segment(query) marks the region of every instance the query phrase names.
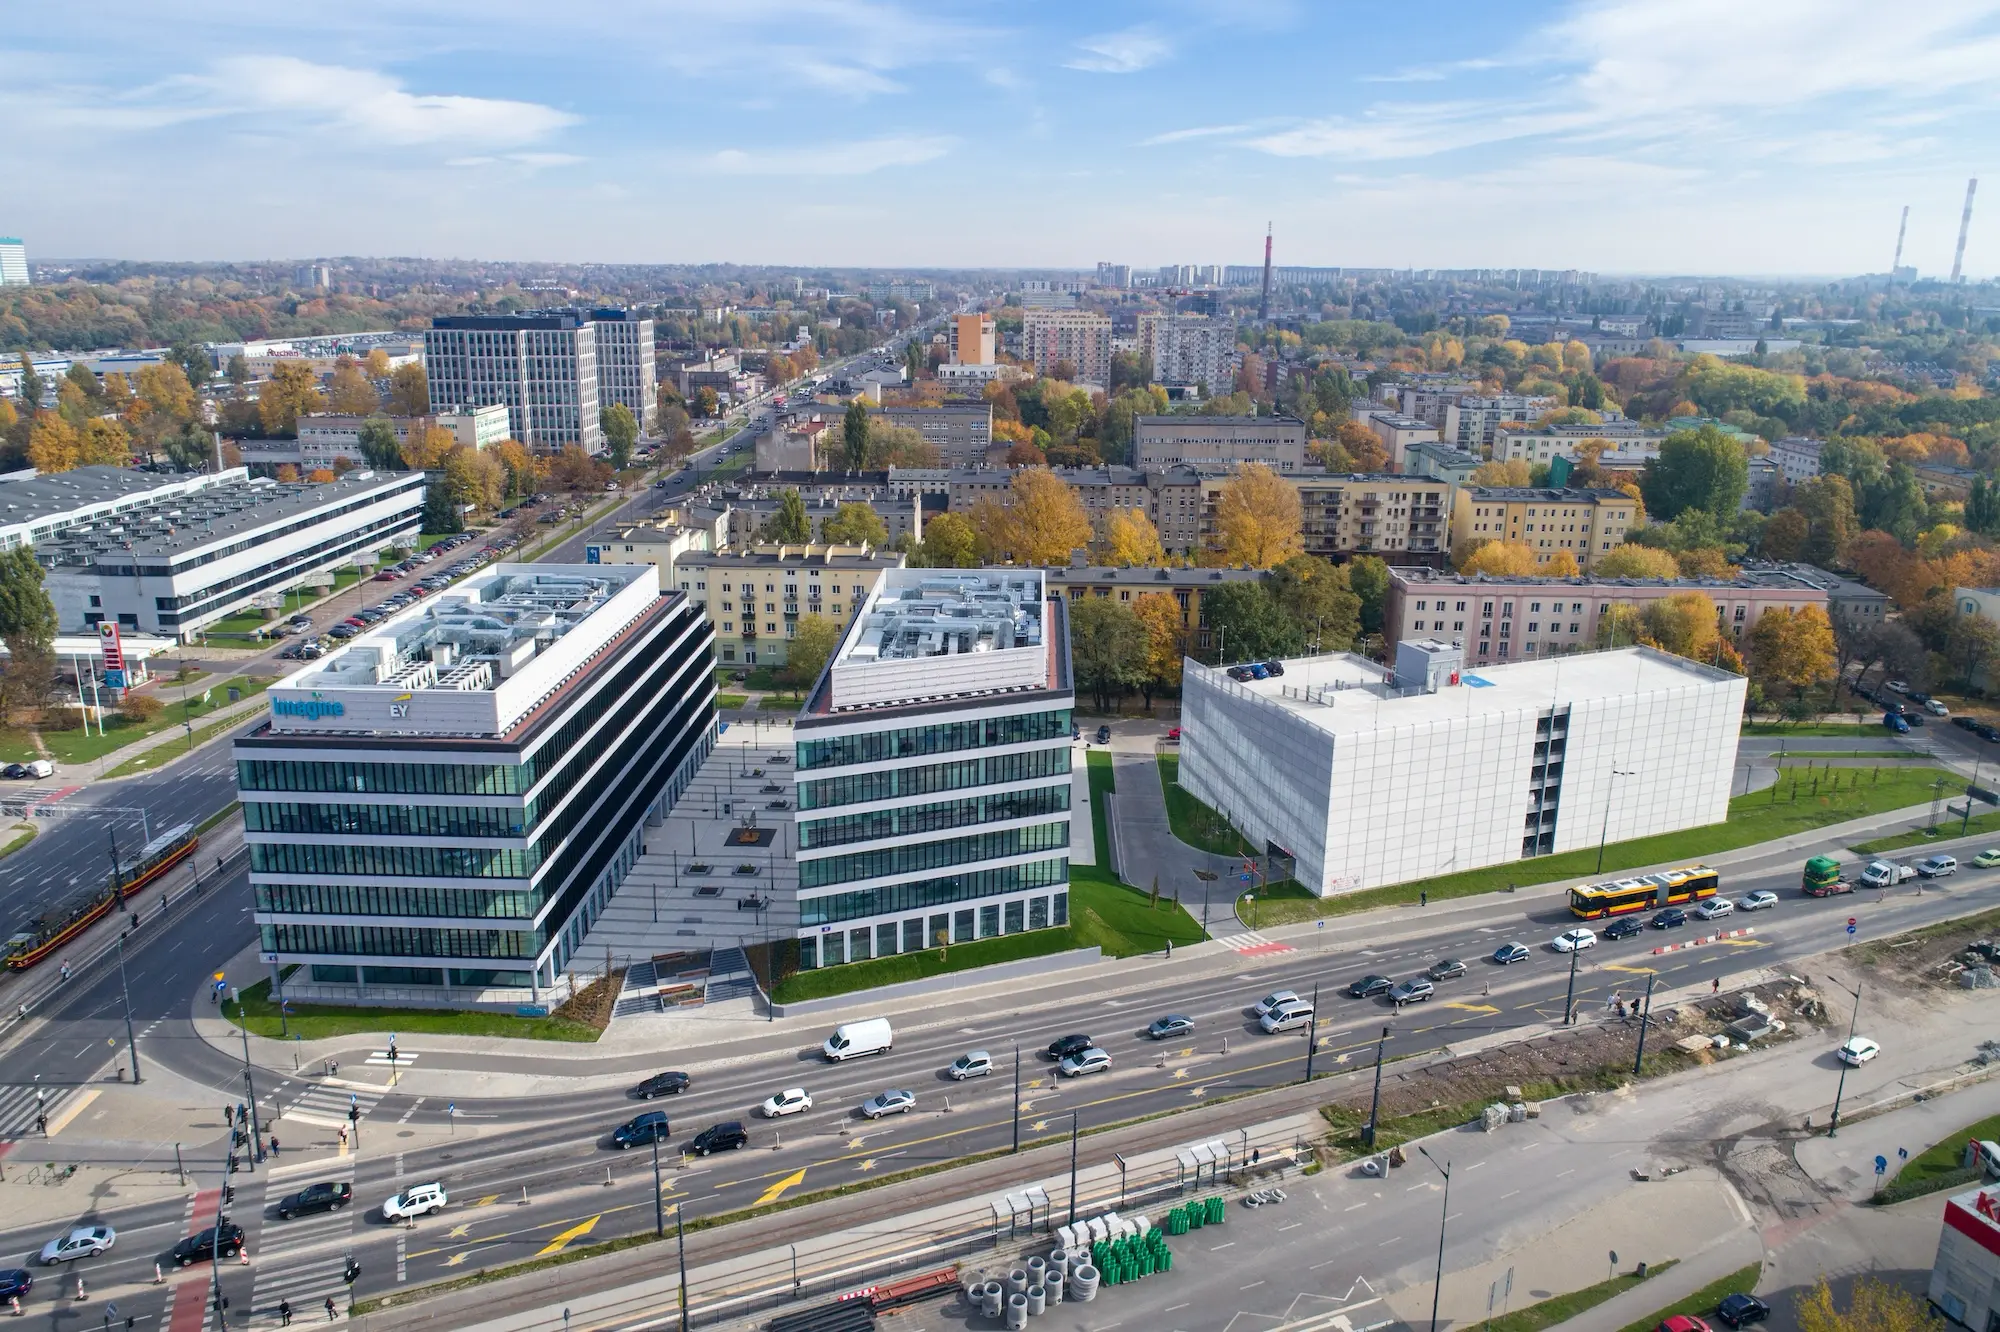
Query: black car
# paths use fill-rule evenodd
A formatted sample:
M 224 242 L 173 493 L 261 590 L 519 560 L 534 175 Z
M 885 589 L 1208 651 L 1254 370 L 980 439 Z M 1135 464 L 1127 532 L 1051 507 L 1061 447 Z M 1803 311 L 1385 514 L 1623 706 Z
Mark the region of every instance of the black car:
M 0 1269 L 0 1300 L 25 1298 L 33 1287 L 33 1277 L 31 1272 L 25 1269 Z
M 1635 916 L 1624 916 L 1611 921 L 1602 931 L 1602 937 L 1612 940 L 1621 939 L 1641 934 L 1646 926 Z
M 1351 983 L 1347 988 L 1348 996 L 1355 998 L 1364 998 L 1388 992 L 1395 983 L 1393 978 L 1377 974 L 1370 974 Z
M 1463 961 L 1453 958 L 1445 958 L 1433 963 L 1425 973 L 1432 981 L 1441 981 L 1462 977 L 1467 969 Z
M 614 1130 L 612 1136 L 612 1144 L 621 1150 L 637 1145 L 648 1145 L 658 1141 L 663 1141 L 671 1134 L 668 1116 L 663 1112 L 646 1112 Z
M 4 773 L 4 778 L 16 780 L 25 778 L 29 776 L 29 770 L 24 763 L 8 763 L 0 773 Z
M 352 1185 L 346 1182 L 319 1182 L 281 1199 L 276 1210 L 279 1219 L 289 1219 L 295 1215 L 314 1213 L 324 1211 L 338 1211 L 352 1200 Z
M 1097 742 L 1101 744 L 1108 743 L 1111 737 L 1110 729 L 1108 725 L 1101 725 L 1097 728 L 1096 735 Z
M 1274 678 L 1281 677 L 1285 674 L 1284 667 L 1280 661 L 1273 660 L 1264 663 L 1269 676 Z
M 1771 1312 L 1769 1305 L 1751 1294 L 1733 1294 L 1724 1298 L 1717 1307 L 1717 1317 L 1731 1328 L 1739 1328 L 1747 1323 L 1763 1321 Z
M 634 1088 L 632 1094 L 639 1099 L 644 1100 L 664 1095 L 677 1094 L 687 1089 L 692 1084 L 689 1075 L 679 1071 L 669 1071 L 656 1074 L 643 1081 Z
M 713 1152 L 738 1149 L 747 1146 L 748 1134 L 740 1122 L 731 1121 L 714 1125 L 697 1134 L 689 1144 L 686 1150 L 698 1156 L 705 1157 Z
M 1519 943 L 1508 943 L 1498 946 L 1490 959 L 1493 963 L 1504 966 L 1527 959 L 1530 955 L 1530 951 L 1526 946 Z
M 1959 715 L 1952 718 L 1952 725 L 1976 733 L 1979 723 L 1973 718 L 1963 715 Z
M 1050 1044 L 1046 1052 L 1049 1059 L 1057 1062 L 1088 1049 L 1093 1048 L 1095 1043 L 1087 1034 L 1071 1034 L 1060 1038 Z
M 1654 914 L 1649 923 L 1653 928 L 1660 929 L 1677 928 L 1686 925 L 1689 918 L 1685 910 L 1675 907 L 1671 907 Z
M 245 1241 L 242 1227 L 223 1218 L 217 1226 L 206 1228 L 196 1234 L 183 1239 L 172 1249 L 171 1258 L 178 1267 L 186 1267 L 199 1260 L 237 1257 Z

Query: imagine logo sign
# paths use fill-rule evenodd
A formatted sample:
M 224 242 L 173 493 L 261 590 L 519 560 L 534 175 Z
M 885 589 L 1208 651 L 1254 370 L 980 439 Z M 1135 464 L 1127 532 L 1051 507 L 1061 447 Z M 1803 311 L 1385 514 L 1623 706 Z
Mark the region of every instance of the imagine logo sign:
M 336 700 L 325 700 L 316 694 L 311 699 L 272 699 L 273 715 L 295 717 L 312 720 L 344 716 L 344 704 Z

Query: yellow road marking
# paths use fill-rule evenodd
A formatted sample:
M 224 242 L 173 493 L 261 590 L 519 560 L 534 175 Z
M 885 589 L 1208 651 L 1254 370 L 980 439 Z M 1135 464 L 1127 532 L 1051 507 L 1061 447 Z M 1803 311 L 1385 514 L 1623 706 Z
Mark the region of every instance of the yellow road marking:
M 1047 1129 L 1049 1123 L 1045 1120 L 1037 1120 L 1030 1126 L 1032 1131 L 1038 1132 Z
M 462 1238 L 471 1232 L 471 1223 L 462 1223 L 451 1228 L 446 1238 Z
M 1189 1071 L 1185 1068 L 1178 1068 L 1173 1071 L 1173 1078 L 1176 1080 L 1185 1080 L 1189 1075 Z
M 807 1176 L 807 1168 L 799 1168 L 792 1173 L 777 1181 L 763 1191 L 754 1205 L 759 1206 L 767 1205 L 778 1200 L 786 1191 L 802 1183 Z
M 1477 1015 L 1484 1014 L 1489 1015 L 1499 1013 L 1501 1010 L 1495 1006 L 1471 1003 L 1466 1001 L 1454 1001 L 1442 1005 L 1442 1007 L 1457 1010 L 1462 1010 L 1470 1014 Z
M 571 1242 L 591 1232 L 601 1217 L 600 1213 L 560 1233 L 538 1252 L 537 1256 L 546 1256 L 559 1252 Z
M 500 1196 L 496 1194 L 481 1197 L 475 1201 L 472 1205 L 476 1207 L 488 1206 L 497 1202 Z
M 875 1158 L 870 1157 L 858 1163 L 856 1168 L 860 1171 L 865 1173 L 873 1171 L 877 1163 Z
M 1764 946 L 1764 941 L 1753 939 L 1723 939 L 1715 941 L 1731 947 L 1746 948 L 1755 948 Z
M 1644 975 L 1650 975 L 1659 974 L 1657 968 L 1620 964 L 1606 964 L 1600 969 Z
M 1190 1095 L 1197 1098 L 1201 1098 L 1205 1096 L 1207 1090 L 1206 1086 L 1197 1086 L 1190 1089 Z

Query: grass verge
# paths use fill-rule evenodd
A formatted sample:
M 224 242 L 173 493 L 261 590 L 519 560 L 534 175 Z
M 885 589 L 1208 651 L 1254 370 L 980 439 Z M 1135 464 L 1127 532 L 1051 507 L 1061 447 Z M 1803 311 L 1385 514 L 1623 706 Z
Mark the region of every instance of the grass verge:
M 1320 898 L 1302 892 L 1292 898 L 1276 887 L 1257 904 L 1259 927 L 1418 902 L 1421 893 L 1433 901 L 1498 891 L 1509 885 L 1531 885 L 1575 878 L 1607 877 L 1619 871 L 1652 864 L 1693 861 L 1723 851 L 1782 838 L 1867 815 L 1920 805 L 1932 799 L 1934 781 L 1947 780 L 1947 794 L 1962 794 L 1964 779 L 1937 768 L 1843 768 L 1820 774 L 1819 792 L 1795 777 L 1776 786 L 1733 799 L 1726 822 L 1607 845 L 1600 871 L 1596 847 L 1506 863 L 1457 874 Z
M 19 825 L 7 834 L 5 842 L 0 842 L 0 858 L 5 856 L 28 845 L 36 836 L 38 829 L 33 823 Z
M 1745 722 L 1740 733 L 1745 736 L 1834 736 L 1851 737 L 1868 734 L 1871 727 L 1878 733 L 1886 734 L 1875 720 L 1865 723 L 1806 723 L 1796 724 L 1781 722 Z
M 1987 832 L 2000 832 L 2000 811 L 1970 817 L 1969 821 L 1948 818 L 1939 826 L 1912 830 L 1865 842 L 1855 844 L 1850 848 L 1858 854 L 1871 854 L 1920 845 L 1934 841 Z
M 183 725 L 183 706 L 171 702 L 159 716 L 147 722 L 135 722 L 116 712 L 105 715 L 102 736 L 94 725 L 87 733 L 82 728 L 68 731 L 44 730 L 39 733 L 48 755 L 58 763 L 70 765 L 94 762 L 129 744 Z M 210 686 L 215 692 L 216 702 L 206 705 L 192 699 L 189 715 L 198 720 L 227 705 L 225 684 L 234 684 L 248 694 L 262 690 L 270 681 L 241 678 Z M 39 757 L 27 732 L 17 729 L 0 732 L 0 762 L 27 761 Z
M 1961 1164 L 1964 1145 L 1968 1140 L 2000 1139 L 2000 1116 L 1992 1116 L 1967 1126 L 1912 1157 L 1882 1189 L 1874 1200 L 1879 1205 L 1889 1205 L 1951 1188 L 1969 1185 L 1978 1181 L 1982 1172 L 1977 1164 L 1968 1168 Z
M 1550 1298 L 1491 1320 L 1486 1326 L 1494 1332 L 1538 1332 L 1564 1322 L 1641 1284 L 1658 1276 L 1677 1265 L 1678 1260 L 1671 1259 L 1649 1266 L 1643 1279 L 1634 1272 L 1621 1274 L 1583 1289 Z
M 1622 1328 L 1619 1332 L 1654 1332 L 1660 1322 L 1676 1314 L 1700 1316 L 1711 1314 L 1720 1301 L 1728 1295 L 1751 1292 L 1762 1274 L 1761 1261 L 1740 1269 L 1647 1316 Z
M 288 1019 L 281 1023 L 277 1005 L 270 999 L 268 978 L 241 990 L 241 1003 L 223 1002 L 221 1015 L 259 1036 L 278 1038 L 285 1032 L 309 1040 L 377 1032 L 462 1035 L 593 1043 L 601 1034 L 598 1028 L 557 1015 L 529 1019 L 502 1012 L 412 1008 L 363 1008 L 288 1002 Z
M 1104 797 L 1115 793 L 1115 770 L 1110 752 L 1092 749 L 1086 752 L 1086 769 L 1090 800 L 1095 864 L 1100 867 L 1107 866 L 1110 862 L 1108 827 L 1108 809 Z
M 255 719 L 259 713 L 253 707 L 230 717 L 194 727 L 190 738 L 180 747 L 168 744 L 126 760 L 103 775 L 108 778 L 134 776 L 158 769 L 173 758 L 183 755 L 217 737 Z M 245 697 L 261 691 L 269 681 L 255 681 L 255 689 L 245 689 Z
M 741 709 L 748 703 L 748 696 L 740 693 L 718 693 L 715 704 L 718 709 Z
M 1220 855 L 1247 856 L 1254 853 L 1249 844 L 1218 812 L 1178 785 L 1179 754 L 1161 753 L 1157 758 L 1171 829 L 1177 839 L 1198 849 Z

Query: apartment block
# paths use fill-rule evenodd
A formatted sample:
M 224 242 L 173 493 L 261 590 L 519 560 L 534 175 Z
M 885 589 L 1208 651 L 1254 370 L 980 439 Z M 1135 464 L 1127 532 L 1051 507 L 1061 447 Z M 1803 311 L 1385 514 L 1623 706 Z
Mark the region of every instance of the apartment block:
M 1304 470 L 1308 427 L 1296 418 L 1281 415 L 1268 417 L 1147 415 L 1135 419 L 1134 458 L 1139 467 L 1191 466 L 1203 471 L 1234 470 L 1252 461 L 1288 473 Z
M 1023 359 L 1035 365 L 1043 375 L 1053 375 L 1059 363 L 1066 363 L 1074 369 L 1076 381 L 1103 386 L 1109 385 L 1111 356 L 1111 322 L 1108 317 L 1083 310 L 1029 309 L 1024 312 Z
M 1529 426 L 1500 426 L 1495 431 L 1490 454 L 1494 461 L 1522 460 L 1531 464 L 1548 463 L 1559 457 L 1575 459 L 1579 445 L 1592 440 L 1608 441 L 1611 448 L 1623 451 L 1650 449 L 1655 453 L 1670 433 L 1666 430 L 1622 420 L 1598 423 L 1543 427 Z
M 947 467 L 984 467 L 992 440 L 993 411 L 990 402 L 981 401 L 950 401 L 934 406 L 891 406 L 882 408 L 878 414 L 884 421 L 917 430 L 926 441 L 938 449 L 940 462 Z
M 1303 542 L 1308 553 L 1339 561 L 1360 553 L 1378 556 L 1392 563 L 1441 561 L 1449 551 L 1449 527 L 1455 484 L 1445 479 L 1400 474 L 1310 475 L 1295 479 L 1301 501 Z
M 718 551 L 691 551 L 679 558 L 672 574 L 681 591 L 704 610 L 717 635 L 717 650 L 723 665 L 784 666 L 800 615 L 826 615 L 845 625 L 876 589 L 885 571 L 904 567 L 903 555 L 862 546 L 817 544 L 805 546 L 757 545 Z
M 995 322 L 991 316 L 976 312 L 956 314 L 950 322 L 950 362 L 959 365 L 991 365 L 995 359 Z
M 1201 548 L 1203 539 L 1204 477 L 1190 467 L 1142 468 L 1106 465 L 1094 468 L 1054 468 L 1055 476 L 1074 487 L 1099 530 L 1112 509 L 1139 509 L 1156 525 L 1164 549 L 1171 554 L 1190 554 Z M 950 512 L 966 514 L 982 499 L 1011 504 L 1013 472 L 1006 469 L 966 469 L 947 472 L 935 482 L 946 491 Z M 907 486 L 912 473 L 901 469 L 891 474 L 892 482 Z
M 551 453 L 573 443 L 592 453 L 601 452 L 596 323 L 579 311 L 544 311 L 508 315 L 440 316 L 425 333 L 424 350 L 432 412 L 440 413 L 497 404 L 508 408 L 511 436 L 537 452 Z
M 23 242 L 19 237 L 0 237 L 0 286 L 25 286 L 33 283 Z
M 1072 605 L 1087 597 L 1101 597 L 1129 605 L 1148 593 L 1171 596 L 1178 605 L 1187 651 L 1191 656 L 1210 653 L 1218 648 L 1203 611 L 1204 594 L 1227 584 L 1261 581 L 1269 577 L 1269 570 L 1237 568 L 1127 568 L 1100 566 L 1070 566 L 1045 570 L 1051 595 L 1064 594 Z
M 1438 427 L 1415 417 L 1392 411 L 1370 410 L 1358 414 L 1360 422 L 1376 434 L 1388 456 L 1390 468 L 1399 471 L 1406 470 L 1408 448 L 1416 443 L 1438 443 L 1440 438 Z
M 1793 486 L 1821 475 L 1820 456 L 1823 442 L 1812 437 L 1788 436 L 1771 442 L 1769 458 L 1777 464 L 1784 479 Z
M 1138 316 L 1137 345 L 1140 355 L 1150 360 L 1154 383 L 1193 386 L 1203 391 L 1204 396 L 1227 393 L 1235 382 L 1237 329 L 1233 319 L 1181 314 L 1149 313 Z
M 1450 445 L 1483 456 L 1492 445 L 1499 427 L 1510 422 L 1532 423 L 1561 405 L 1551 396 L 1508 394 L 1486 396 L 1464 393 L 1444 407 L 1440 420 L 1442 441 Z M 1420 416 L 1406 407 L 1407 414 Z
M 1622 543 L 1639 519 L 1638 501 L 1621 491 L 1601 489 L 1514 487 L 1468 487 L 1457 496 L 1451 516 L 1451 543 L 1497 540 L 1527 544 L 1544 561 L 1560 550 L 1568 550 L 1586 572 L 1602 555 Z

